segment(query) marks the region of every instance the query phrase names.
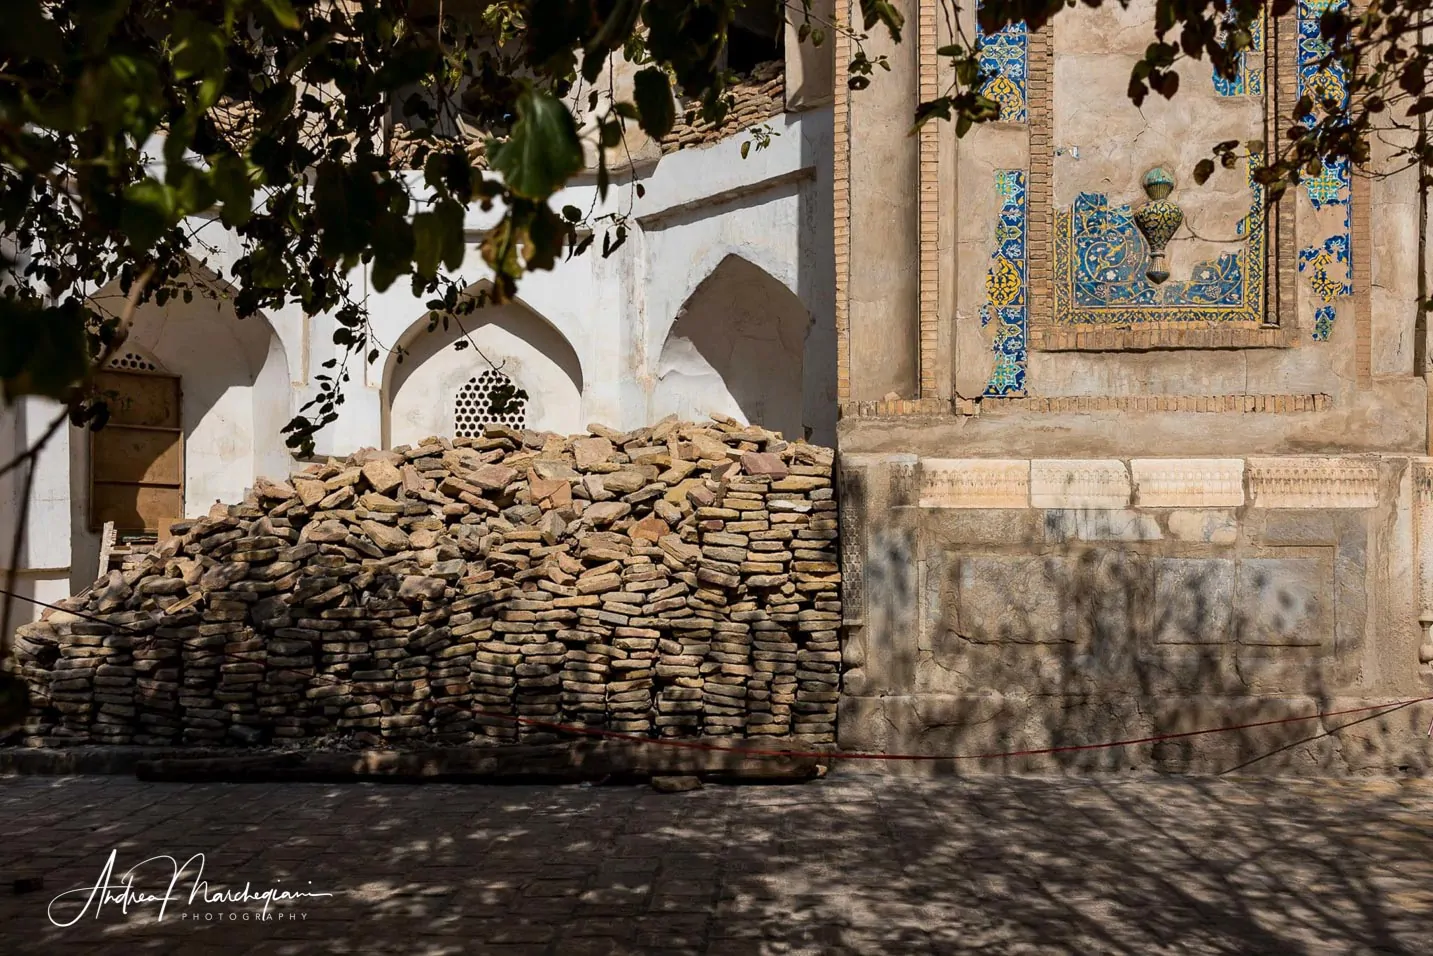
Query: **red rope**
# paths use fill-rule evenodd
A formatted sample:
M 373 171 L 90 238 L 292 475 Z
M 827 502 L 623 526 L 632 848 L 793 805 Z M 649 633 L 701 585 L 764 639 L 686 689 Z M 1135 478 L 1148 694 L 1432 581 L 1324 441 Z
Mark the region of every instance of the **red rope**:
M 1107 749 L 1342 716 L 1378 710 L 1388 712 L 1433 700 L 1431 695 L 1415 699 L 1301 716 L 1276 719 L 1100 743 L 1072 745 L 990 753 L 947 755 L 877 753 L 854 751 L 805 751 L 721 746 L 697 741 L 650 737 L 596 728 L 584 727 L 477 710 L 480 715 L 565 733 L 682 749 L 728 753 L 745 756 L 864 760 L 926 761 L 949 760 L 983 760 Z

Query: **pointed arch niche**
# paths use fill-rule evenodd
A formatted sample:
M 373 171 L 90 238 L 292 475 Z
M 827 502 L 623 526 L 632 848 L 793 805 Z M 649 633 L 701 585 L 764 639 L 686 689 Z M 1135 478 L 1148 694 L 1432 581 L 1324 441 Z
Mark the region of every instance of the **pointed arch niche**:
M 396 344 L 405 352 L 400 363 L 396 349 L 389 354 L 383 377 L 383 439 L 386 447 L 416 443 L 429 436 L 451 437 L 475 434 L 488 422 L 566 434 L 581 431 L 583 374 L 579 358 L 566 337 L 542 316 L 521 302 L 484 306 L 460 319 L 450 317 L 445 329 L 441 320 L 430 330 L 430 315 L 424 314 L 405 331 Z M 505 414 L 490 416 L 487 400 L 494 388 L 510 385 L 527 392 L 526 402 L 511 403 Z M 457 348 L 458 341 L 466 341 L 468 346 Z M 480 287 L 468 290 L 476 295 Z
M 292 465 L 281 430 L 291 417 L 292 393 L 287 355 L 279 336 L 263 314 L 240 319 L 233 308 L 226 284 L 196 261 L 193 270 L 207 289 L 196 291 L 189 303 L 177 296 L 161 306 L 151 302 L 138 309 L 125 344 L 96 379 L 119 403 L 114 415 L 115 429 L 92 436 L 76 431 L 70 440 L 71 582 L 79 587 L 92 583 L 100 548 L 99 527 L 112 520 L 121 534 L 164 534 L 171 520 L 205 514 L 216 501 L 239 503 L 258 476 L 284 478 Z M 95 294 L 98 301 L 123 301 L 117 284 Z
M 703 419 L 716 412 L 782 432 L 788 438 L 803 438 L 805 425 L 804 400 L 806 339 L 813 319 L 797 296 L 765 270 L 736 255 L 728 255 L 696 288 L 679 311 L 660 352 L 652 398 L 652 420 L 674 413 L 683 418 Z

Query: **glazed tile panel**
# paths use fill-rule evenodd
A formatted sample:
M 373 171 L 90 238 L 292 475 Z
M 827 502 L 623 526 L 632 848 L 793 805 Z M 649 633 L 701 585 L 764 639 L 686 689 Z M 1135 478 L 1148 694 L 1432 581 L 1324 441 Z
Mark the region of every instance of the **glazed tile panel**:
M 981 311 L 982 328 L 994 327 L 993 349 L 995 354 L 995 364 L 984 392 L 986 396 L 1024 395 L 1027 356 L 1028 306 L 1027 271 L 1027 197 L 1025 172 L 1021 170 L 996 170 L 996 190 L 1001 198 L 1001 210 L 996 232 L 995 250 L 986 276 L 985 303 Z
M 1021 123 L 1028 121 L 1027 92 L 1028 34 L 1023 21 L 1010 24 L 993 34 L 987 34 L 977 28 L 977 40 L 980 50 L 979 65 L 983 80 L 981 94 L 1000 104 L 1000 120 Z
M 1335 301 L 1352 295 L 1351 167 L 1345 157 L 1324 164 L 1320 174 L 1303 182 L 1304 192 L 1315 211 L 1327 208 L 1341 208 L 1343 213 L 1341 231 L 1299 250 L 1299 271 L 1307 277 L 1318 304 L 1312 337 L 1319 342 L 1331 338 L 1337 313 Z M 1298 51 L 1299 95 L 1311 97 L 1320 113 L 1325 102 L 1347 106 L 1348 95 L 1343 66 L 1331 57 L 1331 49 L 1321 35 L 1319 21 L 1325 11 L 1347 7 L 1347 0 L 1302 0 L 1299 4 L 1299 44 Z

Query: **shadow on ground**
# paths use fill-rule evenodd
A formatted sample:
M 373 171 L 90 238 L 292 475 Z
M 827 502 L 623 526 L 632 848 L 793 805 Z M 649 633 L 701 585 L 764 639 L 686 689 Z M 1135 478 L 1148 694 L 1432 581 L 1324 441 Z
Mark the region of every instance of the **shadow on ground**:
M 1288 954 L 1433 952 L 1433 787 L 1426 782 L 1169 779 L 904 779 L 840 773 L 813 785 L 711 789 L 668 797 L 637 788 L 140 784 L 123 778 L 12 778 L 0 782 L 0 808 L 9 836 L 0 847 L 0 951 L 7 953 L 551 953 L 935 953 Z M 212 923 L 179 918 L 206 909 L 181 905 L 156 923 L 153 906 L 132 907 L 128 919 L 111 907 L 64 930 L 49 925 L 45 906 L 61 889 L 93 885 L 111 848 L 123 869 L 150 855 L 205 853 L 209 887 L 301 886 L 337 894 L 279 909 L 305 918 L 261 923 L 229 918 L 257 906 L 212 906 Z M 41 890 L 8 896 L 13 876 L 44 876 Z M 157 889 L 161 871 L 150 865 L 138 888 Z

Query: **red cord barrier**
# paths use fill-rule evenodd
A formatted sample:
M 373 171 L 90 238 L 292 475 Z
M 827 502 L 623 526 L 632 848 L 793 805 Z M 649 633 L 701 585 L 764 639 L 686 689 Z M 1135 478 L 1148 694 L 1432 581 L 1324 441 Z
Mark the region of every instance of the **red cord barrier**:
M 742 756 L 779 757 L 857 760 L 933 761 L 948 760 L 985 760 L 1106 749 L 1284 724 L 1377 711 L 1391 712 L 1409 706 L 1433 700 L 1432 695 L 1415 699 L 1314 714 L 1099 743 L 1072 745 L 990 753 L 947 755 L 873 753 L 854 751 L 805 751 L 721 746 L 704 742 L 652 737 L 481 711 L 475 712 L 481 715 L 565 733 L 683 749 L 729 753 Z

